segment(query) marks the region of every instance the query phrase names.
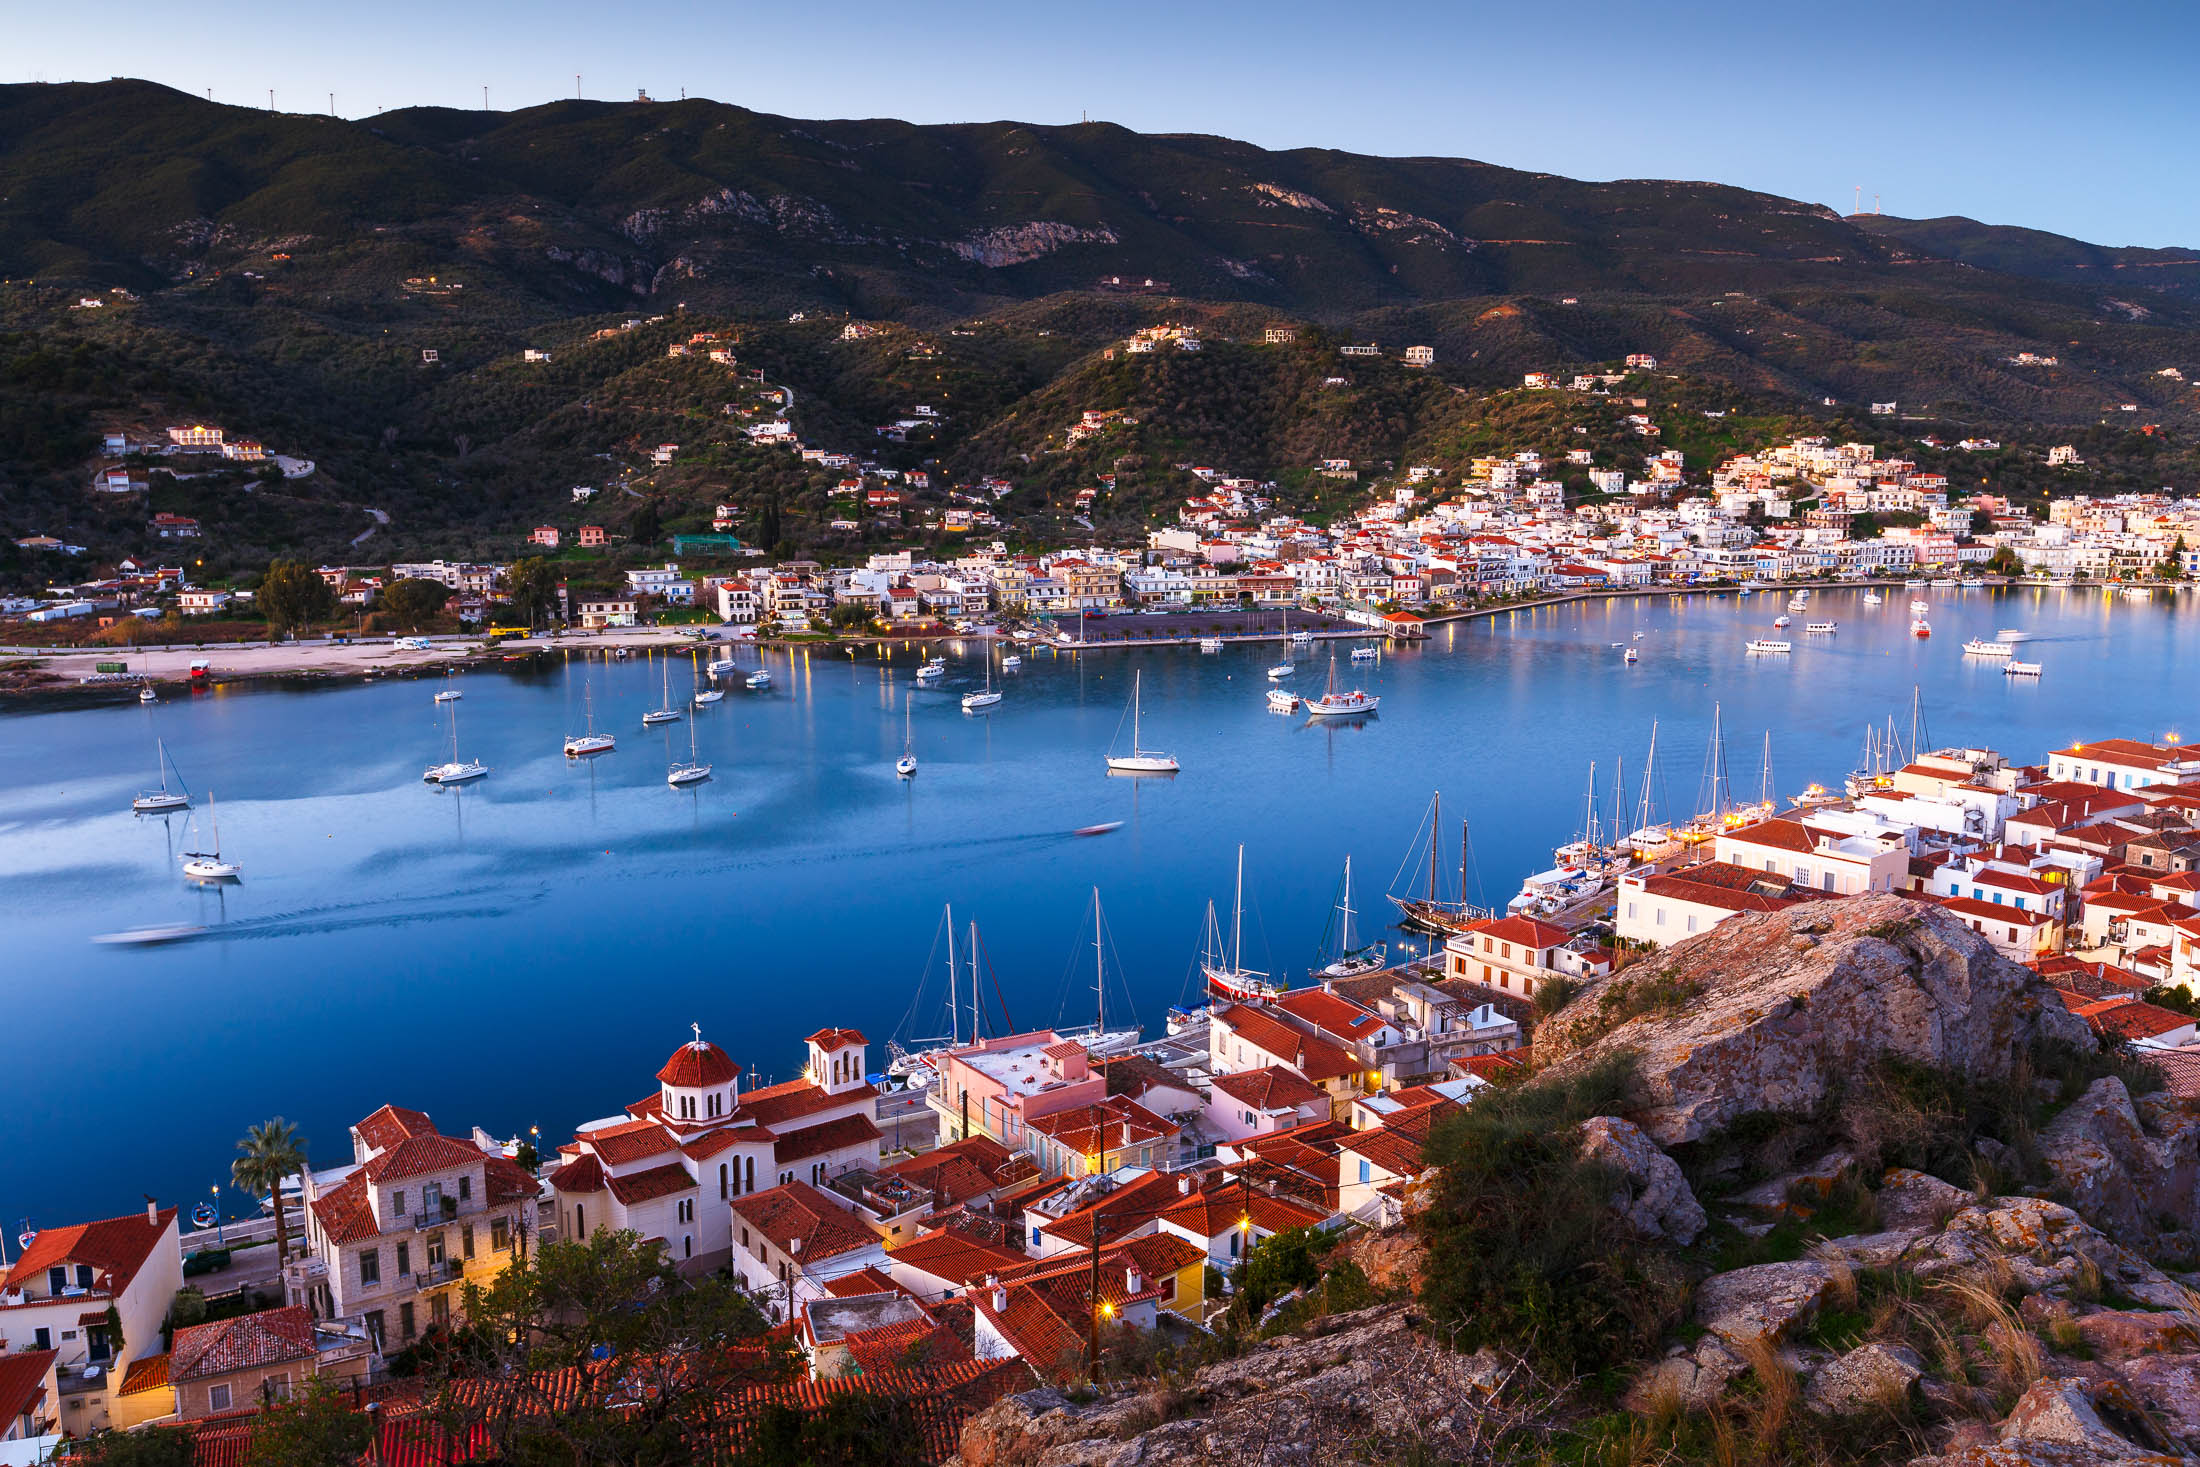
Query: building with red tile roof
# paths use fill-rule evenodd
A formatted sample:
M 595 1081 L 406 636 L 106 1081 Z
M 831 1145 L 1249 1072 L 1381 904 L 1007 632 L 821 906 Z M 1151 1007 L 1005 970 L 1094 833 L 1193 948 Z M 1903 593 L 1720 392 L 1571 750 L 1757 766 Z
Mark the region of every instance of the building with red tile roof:
M 159 1353 L 161 1327 L 175 1293 L 182 1285 L 182 1262 L 176 1211 L 149 1200 L 143 1212 L 81 1224 L 41 1228 L 22 1249 L 0 1284 L 0 1333 L 13 1349 L 61 1351 L 55 1370 L 70 1404 L 63 1426 L 73 1433 L 140 1421 L 117 1389 L 136 1359 Z M 114 1338 L 106 1316 L 111 1307 L 122 1326 L 120 1340 Z
M 1667 874 L 1631 873 L 1620 876 L 1615 895 L 1615 933 L 1621 940 L 1655 946 L 1674 944 L 1742 913 L 1778 911 L 1807 898 L 1782 877 L 1722 862 L 1705 862 Z
M 882 1241 L 842 1197 L 798 1180 L 732 1199 L 732 1265 L 741 1283 L 759 1294 L 774 1319 L 786 1319 L 807 1300 L 828 1296 L 830 1279 L 868 1268 L 882 1268 L 889 1262 Z
M 1356 1055 L 1337 1043 L 1298 1030 L 1257 1006 L 1234 1002 L 1213 1013 L 1209 1028 L 1209 1072 L 1216 1075 L 1280 1065 L 1331 1094 L 1333 1099 L 1349 1096 L 1357 1087 L 1362 1068 Z
M 287 1399 L 309 1378 L 324 1375 L 359 1377 L 367 1371 L 370 1355 L 363 1338 L 352 1349 L 346 1336 L 324 1339 L 304 1306 L 289 1306 L 177 1329 L 162 1377 L 172 1390 L 174 1413 L 187 1421 Z M 139 1377 L 125 1383 L 126 1391 L 150 1389 L 149 1378 Z
M 57 1434 L 59 1427 L 59 1409 L 57 1369 L 58 1351 L 51 1349 L 29 1349 L 0 1355 L 0 1441 L 25 1439 Z
M 1156 1115 L 1128 1097 L 1110 1096 L 1094 1103 L 1048 1113 L 1028 1121 L 1029 1143 L 1033 1157 L 1044 1171 L 1073 1178 L 1114 1170 L 1117 1166 L 1164 1167 L 1175 1163 L 1182 1129 L 1175 1121 Z
M 1311 1083 L 1294 1070 L 1279 1064 L 1256 1069 L 1213 1075 L 1209 1102 L 1202 1116 L 1208 1133 L 1222 1140 L 1234 1140 L 1328 1119 L 1332 1112 L 1329 1092 Z

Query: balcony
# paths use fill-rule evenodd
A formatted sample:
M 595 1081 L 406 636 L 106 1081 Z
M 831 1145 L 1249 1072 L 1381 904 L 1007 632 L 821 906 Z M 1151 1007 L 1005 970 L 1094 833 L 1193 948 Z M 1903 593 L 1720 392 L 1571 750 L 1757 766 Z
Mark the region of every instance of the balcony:
M 421 1211 L 412 1215 L 411 1221 L 414 1231 L 427 1231 L 457 1221 L 463 1213 L 475 1213 L 481 1210 L 479 1205 L 470 1201 L 462 1205 L 458 1198 L 444 1197 L 439 1208 Z
M 424 1264 L 416 1268 L 412 1276 L 415 1287 L 422 1290 L 428 1290 L 458 1281 L 463 1276 L 463 1266 L 460 1260 L 446 1259 L 442 1261 Z

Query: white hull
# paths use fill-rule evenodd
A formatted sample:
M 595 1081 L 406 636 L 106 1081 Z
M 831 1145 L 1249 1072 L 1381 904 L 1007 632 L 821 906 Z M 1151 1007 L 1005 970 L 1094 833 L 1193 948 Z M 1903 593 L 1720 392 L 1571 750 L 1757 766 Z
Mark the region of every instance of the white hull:
M 965 712 L 983 711 L 1001 703 L 1004 695 L 998 692 L 982 692 L 966 695 L 962 700 L 962 706 Z
M 677 721 L 681 716 L 679 712 L 668 709 L 662 709 L 643 714 L 642 720 L 643 726 L 652 726 Z
M 1786 641 L 1764 640 L 1754 640 L 1747 644 L 1746 650 L 1753 654 L 1784 654 L 1792 651 L 1792 644 Z
M 768 672 L 760 671 L 749 676 L 745 681 L 745 686 L 752 690 L 767 690 L 771 685 L 771 678 Z
M 425 782 L 448 785 L 466 782 L 483 777 L 489 772 L 488 767 L 477 762 L 454 762 L 431 767 L 422 774 Z
M 564 752 L 569 758 L 609 752 L 615 749 L 615 738 L 610 735 L 586 735 L 567 739 L 564 744 Z
M 736 662 L 731 659 L 712 660 L 707 666 L 706 670 L 708 675 L 714 678 L 735 672 L 737 666 Z
M 209 859 L 195 859 L 184 862 L 182 872 L 189 879 L 199 881 L 216 881 L 233 879 L 241 875 L 240 865 Z
M 121 932 L 97 935 L 92 939 L 96 943 L 110 945 L 155 945 L 183 940 L 203 934 L 206 930 L 203 926 L 190 924 L 173 924 L 129 929 Z
M 1107 768 L 1112 772 L 1146 774 L 1177 773 L 1180 768 L 1178 761 L 1171 755 L 1138 753 L 1128 756 L 1110 756 L 1107 760 Z
M 132 810 L 137 813 L 165 813 L 175 810 L 189 808 L 190 797 L 179 794 L 161 793 L 140 796 L 132 801 Z
M 1210 637 L 1199 640 L 1199 650 L 1203 652 L 1219 652 L 1223 650 L 1224 644 L 1220 638 Z
M 676 787 L 698 783 L 710 778 L 711 766 L 700 764 L 677 765 L 667 773 L 667 781 L 669 785 Z
M 1297 712 L 1302 702 L 1298 695 L 1279 689 L 1268 693 L 1266 697 L 1267 706 L 1271 711 L 1288 714 Z
M 445 690 L 434 695 L 434 702 L 439 703 L 451 702 L 460 699 L 463 695 L 462 691 L 454 690 Z
M 725 695 L 722 690 L 712 689 L 697 692 L 694 696 L 694 703 L 699 706 L 707 706 L 721 701 Z
M 1344 716 L 1377 712 L 1380 700 L 1378 696 L 1354 693 L 1334 697 L 1326 696 L 1305 703 L 1305 711 L 1313 717 Z
M 1265 675 L 1272 681 L 1280 681 L 1294 675 L 1297 669 L 1294 665 L 1285 664 L 1270 667 Z
M 903 778 L 909 778 L 914 776 L 918 768 L 918 762 L 912 757 L 906 756 L 896 762 L 895 768 L 897 775 Z
M 2042 669 L 2041 664 L 2018 661 L 2011 661 L 2004 666 L 2005 675 L 2023 677 L 2037 677 L 2041 675 Z
M 1005 672 L 1019 671 L 1022 665 L 1022 659 L 1018 656 L 1011 655 L 1002 660 L 1001 669 Z

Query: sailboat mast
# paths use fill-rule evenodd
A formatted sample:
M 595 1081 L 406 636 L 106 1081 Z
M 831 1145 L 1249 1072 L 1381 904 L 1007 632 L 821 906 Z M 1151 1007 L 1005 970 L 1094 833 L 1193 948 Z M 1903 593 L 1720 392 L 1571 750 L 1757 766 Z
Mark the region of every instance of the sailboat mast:
M 1437 898 L 1436 877 L 1438 866 L 1438 843 L 1440 835 L 1440 790 L 1432 794 L 1432 806 L 1430 818 L 1430 829 L 1431 835 L 1429 856 L 1427 900 L 1433 905 Z
M 954 943 L 955 935 L 951 903 L 946 905 L 945 921 L 947 940 L 947 967 L 950 984 L 950 996 L 951 1046 L 959 1046 L 961 1042 L 959 1025 L 958 974 Z
M 1637 824 L 1639 829 L 1648 829 L 1652 822 L 1652 800 L 1655 752 L 1658 725 L 1654 719 L 1646 761 Z
M 973 1023 L 971 1040 L 975 1044 L 981 1041 L 981 1015 L 979 995 L 979 968 L 977 928 L 974 920 L 969 923 L 968 934 L 969 959 L 972 973 L 970 988 L 971 1011 Z
M 1102 925 L 1102 915 L 1099 890 L 1096 886 L 1093 891 L 1095 932 L 1096 1041 L 1103 1039 L 1105 1034 L 1105 993 Z
M 1468 874 L 1470 843 L 1469 821 L 1462 817 L 1462 828 L 1458 899 L 1462 914 L 1468 905 Z
M 1140 721 L 1141 715 L 1142 670 L 1134 670 L 1133 729 L 1134 727 L 1133 756 L 1137 754 L 1141 745 Z
M 1624 755 L 1617 759 L 1615 764 L 1613 825 L 1611 831 L 1611 843 L 1614 848 L 1621 846 L 1627 834 L 1620 828 L 1624 823 L 1623 801 L 1624 797 Z
M 1351 919 L 1352 915 L 1350 886 L 1351 858 L 1348 853 L 1344 863 L 1342 901 L 1340 908 L 1342 923 L 1341 941 L 1342 949 L 1341 956 L 1349 956 L 1352 951 Z
M 1232 965 L 1233 971 L 1242 974 L 1242 887 L 1244 846 L 1239 844 L 1237 854 L 1237 870 L 1233 912 Z

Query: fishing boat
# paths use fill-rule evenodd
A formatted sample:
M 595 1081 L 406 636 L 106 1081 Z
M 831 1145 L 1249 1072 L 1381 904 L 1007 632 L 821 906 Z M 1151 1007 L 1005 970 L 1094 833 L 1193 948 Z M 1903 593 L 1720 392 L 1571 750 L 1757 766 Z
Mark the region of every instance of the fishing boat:
M 163 813 L 190 807 L 191 798 L 177 773 L 175 790 L 169 787 L 168 777 L 173 767 L 165 754 L 164 741 L 156 739 L 156 766 L 160 782 L 159 789 L 140 792 L 132 801 L 133 812 L 141 814 L 152 813 Z
M 1179 771 L 1179 761 L 1171 754 L 1143 749 L 1141 742 L 1142 692 L 1141 684 L 1142 672 L 1134 672 L 1134 687 L 1130 710 L 1133 736 L 1131 753 L 1124 755 L 1109 754 L 1105 762 L 1109 772 L 1139 774 L 1172 774 Z
M 1355 663 L 1366 662 L 1377 662 L 1380 658 L 1380 650 L 1374 645 L 1361 645 L 1352 649 L 1350 653 L 1350 661 Z
M 1380 698 L 1359 689 L 1339 692 L 1336 657 L 1332 653 L 1326 690 L 1321 696 L 1308 701 L 1305 706 L 1308 715 L 1318 717 L 1356 715 L 1374 713 L 1379 706 Z
M 213 797 L 210 791 L 208 809 L 212 848 L 208 851 L 187 851 L 183 853 L 182 873 L 190 880 L 201 882 L 218 882 L 236 879 L 241 874 L 241 866 L 222 858 L 219 841 L 218 820 Z
M 1838 621 L 1823 621 L 1806 623 L 1806 633 L 1813 634 L 1832 634 L 1837 632 L 1839 628 Z
M 1332 909 L 1332 926 L 1336 939 L 1336 957 L 1318 971 L 1323 978 L 1351 978 L 1382 970 L 1387 964 L 1387 945 L 1381 942 L 1354 946 L 1351 920 L 1356 915 L 1351 905 L 1351 859 L 1349 854 L 1345 859 L 1338 897 Z M 1329 945 L 1330 933 L 1325 931 L 1320 951 L 1326 953 L 1332 950 Z
M 671 704 L 669 694 L 669 657 L 661 668 L 661 702 L 657 709 L 646 712 L 641 719 L 645 727 L 676 721 L 682 717 L 681 713 Z
M 905 779 L 914 776 L 918 768 L 918 762 L 914 754 L 911 706 L 914 694 L 905 694 L 905 747 L 902 756 L 896 761 L 895 769 L 898 776 Z
M 580 735 L 567 735 L 562 749 L 567 757 L 580 757 L 612 751 L 615 747 L 615 737 L 608 733 L 600 733 L 595 730 L 593 720 L 592 686 L 584 686 L 584 701 L 586 732 Z
M 750 674 L 744 681 L 744 686 L 750 690 L 761 691 L 768 690 L 772 684 L 772 678 L 768 669 L 760 668 L 755 672 Z
M 1783 614 L 1775 618 L 1773 624 L 1774 628 L 1783 629 L 1787 627 L 1791 624 L 1791 617 Z
M 2014 645 L 2006 642 L 1974 638 L 1965 642 L 1962 650 L 1965 655 L 1992 658 L 2005 658 L 2013 656 L 2015 651 Z
M 1439 936 L 1448 936 L 1492 915 L 1487 909 L 1469 904 L 1465 899 L 1471 852 L 1468 823 L 1462 818 L 1458 900 L 1442 897 L 1438 885 L 1441 814 L 1439 793 L 1433 796 L 1428 818 L 1427 882 L 1424 894 L 1418 897 L 1403 897 L 1391 892 L 1388 898 L 1401 912 L 1401 926 Z
M 1911 622 L 1909 631 L 1912 636 L 1921 639 L 1929 638 L 1931 634 L 1931 628 L 1928 620 L 1922 616 L 1917 616 Z
M 483 777 L 489 772 L 488 767 L 478 761 L 462 760 L 459 751 L 455 703 L 450 710 L 451 736 L 451 756 L 448 761 L 428 768 L 422 775 L 424 782 L 441 785 L 459 784 Z
M 1786 640 L 1766 639 L 1753 639 L 1747 643 L 1746 651 L 1753 654 L 1783 654 L 1792 652 L 1792 643 Z
M 961 701 L 963 710 L 967 712 L 983 711 L 997 705 L 1003 701 L 1003 694 L 992 688 L 990 675 L 992 664 L 990 654 L 985 660 L 985 678 L 983 690 L 964 695 Z
M 1222 638 L 1215 636 L 1208 636 L 1199 639 L 1198 646 L 1200 651 L 1204 653 L 1217 653 L 1222 651 L 1225 645 Z
M 1207 907 L 1207 940 L 1203 945 L 1201 969 L 1208 994 L 1235 1002 L 1252 1002 L 1272 999 L 1284 993 L 1284 985 L 1263 972 L 1247 969 L 1242 963 L 1242 908 L 1244 848 L 1240 843 L 1237 852 L 1236 892 L 1233 907 L 1233 930 L 1226 965 L 1222 960 L 1220 935 L 1212 902 Z
M 712 770 L 710 765 L 700 762 L 696 748 L 696 731 L 692 720 L 690 726 L 690 757 L 686 762 L 672 762 L 668 767 L 667 784 L 675 788 L 695 784 L 710 779 Z
M 1288 714 L 1296 713 L 1302 705 L 1303 700 L 1295 693 L 1287 689 L 1273 688 L 1266 693 L 1266 704 L 1269 710 L 1273 712 Z
M 2012 660 L 2003 666 L 2005 675 L 2024 677 L 2039 677 L 2042 672 L 2042 667 L 2039 663 L 2016 660 Z

